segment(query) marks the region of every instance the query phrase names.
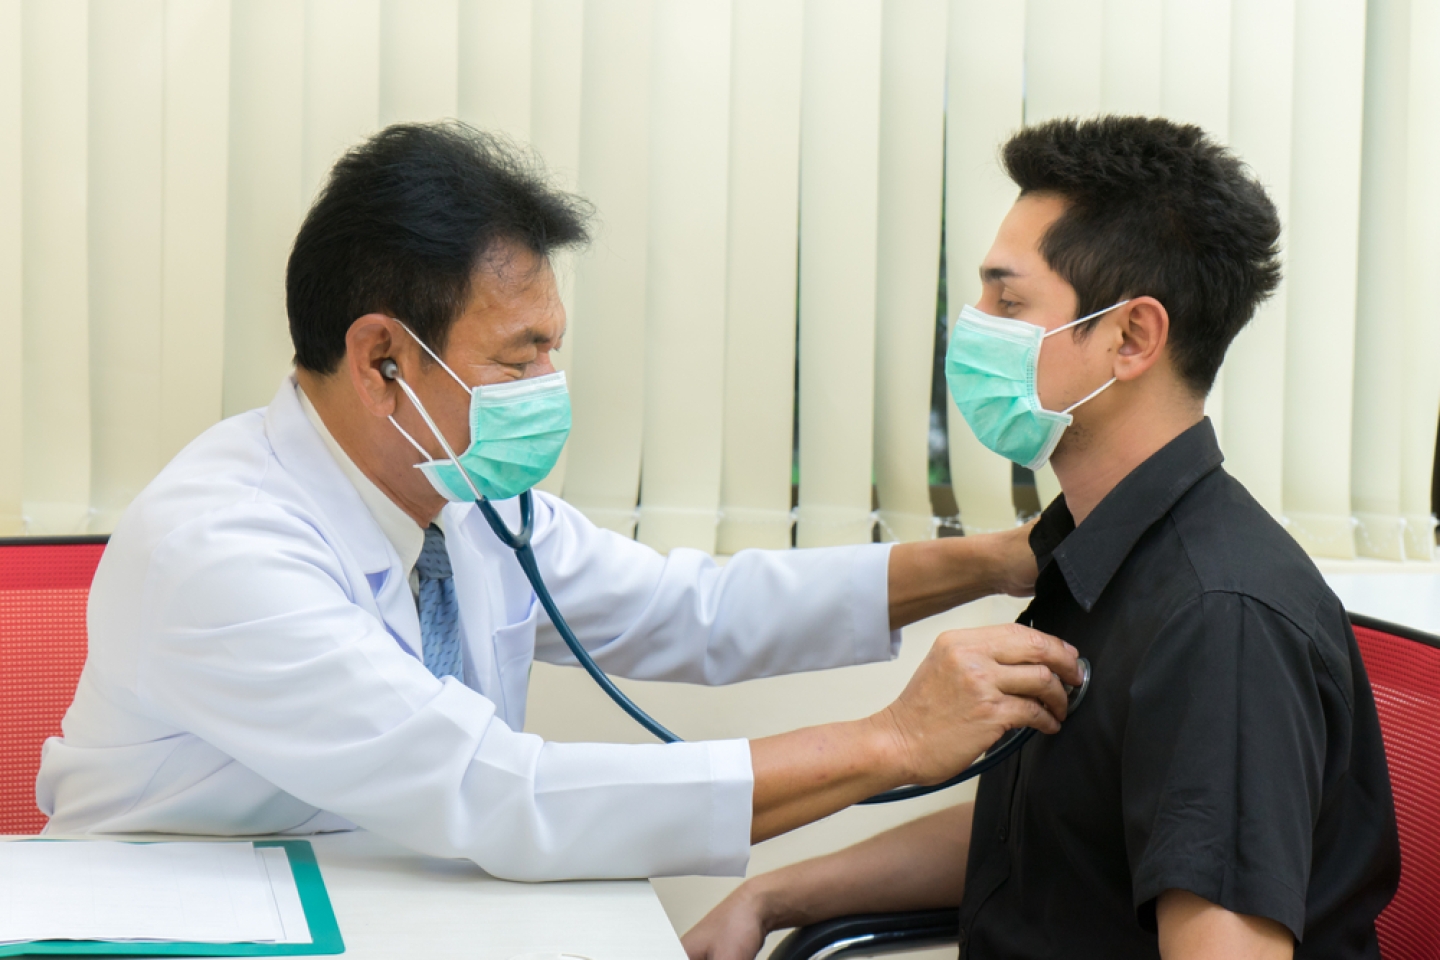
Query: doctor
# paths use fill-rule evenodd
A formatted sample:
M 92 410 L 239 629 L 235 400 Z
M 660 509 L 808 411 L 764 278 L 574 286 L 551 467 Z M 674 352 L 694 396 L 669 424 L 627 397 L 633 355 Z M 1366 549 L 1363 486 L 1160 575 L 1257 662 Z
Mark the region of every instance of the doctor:
M 587 238 L 582 201 L 554 191 L 497 141 L 457 124 L 393 126 L 343 157 L 301 228 L 288 265 L 287 305 L 297 367 L 268 407 L 228 419 L 196 439 L 137 497 L 118 525 L 94 579 L 89 610 L 90 653 L 62 733 L 45 745 L 36 794 L 54 832 L 307 833 L 365 827 L 430 855 L 469 858 L 496 876 L 525 879 L 743 873 L 750 845 L 901 784 L 939 782 L 970 762 L 1008 728 L 1029 725 L 1053 733 L 1065 715 L 1061 680 L 1079 682 L 1074 651 L 1053 638 L 1012 625 L 943 634 L 898 701 L 874 716 L 758 740 L 645 745 L 547 743 L 522 731 L 531 661 L 572 662 L 517 564 L 455 482 L 465 468 L 515 526 L 515 496 L 549 471 L 568 428 L 568 396 L 551 363 L 566 328 L 547 254 Z M 721 569 L 700 551 L 674 550 L 667 557 L 592 524 L 563 501 L 537 493 L 533 549 L 559 607 L 602 666 L 623 676 L 710 684 L 891 658 L 901 625 L 993 591 L 1029 592 L 1036 566 L 1022 535 L 737 555 Z M 461 463 L 449 463 L 431 425 L 444 434 Z

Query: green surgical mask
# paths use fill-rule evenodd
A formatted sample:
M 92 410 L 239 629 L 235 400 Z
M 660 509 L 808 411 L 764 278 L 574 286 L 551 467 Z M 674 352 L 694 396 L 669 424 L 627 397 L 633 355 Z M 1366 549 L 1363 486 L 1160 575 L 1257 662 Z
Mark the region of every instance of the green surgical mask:
M 1050 330 L 1027 322 L 984 314 L 968 304 L 959 312 L 950 333 L 945 364 L 946 380 L 954 402 L 979 441 L 989 449 L 1034 471 L 1048 462 L 1066 427 L 1073 421 L 1072 411 L 1099 394 L 1116 381 L 1112 378 L 1083 399 L 1060 412 L 1044 410 L 1037 392 L 1038 358 L 1044 339 L 1123 306 L 1127 300 Z
M 397 374 L 396 379 L 448 456 L 437 461 L 391 417 L 391 422 L 428 461 L 417 465 L 437 492 L 451 502 L 471 502 L 481 497 L 492 500 L 510 499 L 532 488 L 547 476 L 557 461 L 571 428 L 571 410 L 564 372 L 499 384 L 470 388 L 432 350 L 402 323 L 407 332 L 470 396 L 470 444 L 457 457 L 412 388 Z

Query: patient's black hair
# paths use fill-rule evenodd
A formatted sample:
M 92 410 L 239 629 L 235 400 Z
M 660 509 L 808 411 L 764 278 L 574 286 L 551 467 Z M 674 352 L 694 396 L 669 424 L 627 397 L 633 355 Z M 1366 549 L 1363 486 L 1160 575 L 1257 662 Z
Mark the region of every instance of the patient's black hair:
M 390 125 L 340 158 L 298 233 L 289 260 L 286 279 L 287 310 L 297 366 L 323 375 L 334 371 L 344 355 L 347 330 L 358 317 L 376 312 L 398 317 L 439 354 L 450 329 L 467 304 L 476 272 L 507 243 L 518 244 L 544 260 L 556 249 L 587 242 L 589 207 L 582 199 L 551 187 L 538 161 L 495 136 L 454 122 Z
M 1105 116 L 1088 120 L 1057 119 L 1022 130 L 1001 149 L 1004 167 L 1023 194 L 1054 194 L 1066 202 L 1066 210 L 1046 231 L 1040 251 L 1050 266 L 1076 290 L 1080 317 L 1133 296 L 1153 296 L 1165 306 L 1170 318 L 1169 351 L 1179 374 L 1198 395 L 1209 392 L 1229 344 L 1280 282 L 1279 216 L 1263 188 L 1240 160 L 1195 126 L 1147 117 Z M 1087 332 L 1093 324 L 1083 324 L 1076 331 Z

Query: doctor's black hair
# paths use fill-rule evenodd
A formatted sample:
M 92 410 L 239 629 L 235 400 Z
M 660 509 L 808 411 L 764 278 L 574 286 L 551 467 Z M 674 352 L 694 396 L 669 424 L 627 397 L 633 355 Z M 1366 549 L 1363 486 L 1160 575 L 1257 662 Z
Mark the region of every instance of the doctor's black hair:
M 587 242 L 590 207 L 583 199 L 551 187 L 539 162 L 496 136 L 455 121 L 392 125 L 346 153 L 337 163 L 302 224 L 289 257 L 286 279 L 287 312 L 297 366 L 323 375 L 335 371 L 344 355 L 347 331 L 355 320 L 371 312 L 400 318 L 437 353 L 442 352 L 451 326 L 467 306 L 475 273 L 507 243 L 518 244 L 544 261 L 554 250 Z
M 1045 122 L 1016 133 L 1001 149 L 1004 169 L 1024 194 L 1054 194 L 1066 202 L 1066 209 L 1045 233 L 1040 250 L 1049 266 L 1076 290 L 1080 317 L 1133 296 L 1152 296 L 1164 305 L 1170 317 L 1168 350 L 1179 374 L 1199 396 L 1209 392 L 1230 342 L 1280 283 L 1279 217 L 1266 192 L 1241 161 L 1195 126 L 1147 117 L 1103 116 L 1085 120 L 1066 118 Z M 1084 336 L 1098 320 L 1076 327 L 1077 336 Z

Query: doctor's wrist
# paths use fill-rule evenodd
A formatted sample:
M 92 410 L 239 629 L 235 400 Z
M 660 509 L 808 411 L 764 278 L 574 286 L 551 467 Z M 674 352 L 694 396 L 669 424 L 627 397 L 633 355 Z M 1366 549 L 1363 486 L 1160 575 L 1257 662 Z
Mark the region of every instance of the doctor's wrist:
M 920 775 L 920 764 L 914 754 L 913 746 L 906 734 L 906 722 L 899 715 L 901 705 L 896 702 L 859 722 L 866 728 L 864 752 L 869 769 L 884 781 L 884 790 L 915 783 Z
M 1031 596 L 1038 572 L 1036 559 L 1029 542 L 1029 535 L 1034 525 L 1032 521 L 1015 529 L 959 539 L 973 541 L 973 547 L 979 555 L 979 566 L 988 573 L 986 587 L 987 595 Z

